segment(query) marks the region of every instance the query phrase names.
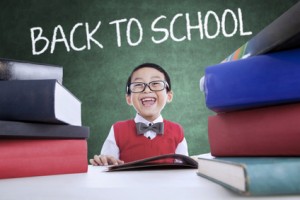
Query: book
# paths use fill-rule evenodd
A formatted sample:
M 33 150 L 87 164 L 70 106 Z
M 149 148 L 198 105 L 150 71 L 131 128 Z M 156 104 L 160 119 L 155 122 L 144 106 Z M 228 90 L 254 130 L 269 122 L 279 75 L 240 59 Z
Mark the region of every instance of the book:
M 81 102 L 68 90 L 52 78 L 51 80 L 22 80 L 0 81 L 0 89 L 1 93 L 0 104 L 0 120 L 13 121 L 17 121 L 38 122 L 47 123 L 68 124 L 77 126 L 81 126 Z
M 209 154 L 203 154 L 198 156 L 198 169 L 197 174 L 216 183 L 241 195 L 256 196 L 292 195 L 300 194 L 300 157 L 214 157 Z
M 207 67 L 205 70 L 205 78 L 204 89 L 206 106 L 211 110 L 217 112 L 225 112 L 275 105 L 300 101 L 300 78 L 299 80 L 300 70 L 299 66 L 300 62 L 300 48 L 291 50 L 261 55 L 244 59 L 220 64 Z
M 90 131 L 89 127 L 83 126 L 64 125 L 60 124 L 37 123 L 22 122 L 16 121 L 4 121 L 0 120 L 0 139 L 5 138 L 46 138 L 44 139 L 56 138 L 65 139 L 69 138 L 86 139 L 89 137 Z
M 296 48 L 300 48 L 300 20 L 293 20 L 300 18 L 300 2 L 298 2 L 288 10 L 263 29 L 257 34 L 244 44 L 223 60 L 221 63 L 233 61 L 248 58 L 254 56 L 265 54 L 278 51 L 282 51 Z M 199 85 L 200 91 L 204 92 L 205 75 L 200 78 Z
M 25 80 L 46 79 L 55 79 L 60 83 L 62 84 L 63 80 L 63 70 L 62 66 L 46 64 L 42 63 L 37 63 L 26 61 L 17 60 L 2 58 L 0 58 L 0 80 Z
M 299 116 L 300 110 L 300 103 L 295 103 L 293 104 L 289 104 L 277 106 L 272 106 L 254 109 L 218 114 L 208 117 L 208 137 L 211 154 L 214 156 L 300 156 L 300 126 L 299 128 L 300 120 Z
M 193 168 L 197 169 L 198 165 L 197 161 L 191 157 L 185 155 L 179 154 L 162 154 L 164 155 L 160 155 L 147 158 L 134 161 L 125 163 L 120 165 L 116 165 L 110 166 L 107 168 L 108 172 L 120 171 L 131 170 L 138 170 L 169 169 L 178 169 L 189 168 Z
M 263 29 L 257 34 L 253 37 L 247 42 L 235 51 L 222 62 L 226 62 L 246 58 L 253 56 L 264 54 L 272 52 L 279 51 L 296 48 L 300 48 L 300 20 L 294 20 L 300 18 L 300 2 L 298 2 L 288 10 Z
M 87 141 L 84 139 L 0 139 L 0 179 L 9 178 L 39 176 L 60 174 L 79 173 L 83 173 L 87 172 L 88 165 L 87 162 Z

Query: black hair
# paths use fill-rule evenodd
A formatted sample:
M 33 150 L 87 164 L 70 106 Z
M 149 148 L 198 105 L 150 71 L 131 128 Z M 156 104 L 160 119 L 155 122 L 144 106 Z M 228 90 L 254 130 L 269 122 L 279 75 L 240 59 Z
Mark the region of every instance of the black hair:
M 136 67 L 135 67 L 128 78 L 126 86 L 126 94 L 129 95 L 131 94 L 131 92 L 129 88 L 131 81 L 132 76 L 134 72 L 142 68 L 147 68 L 145 67 L 153 68 L 159 71 L 164 74 L 166 80 L 164 80 L 168 83 L 168 87 L 166 87 L 167 91 L 167 92 L 171 91 L 171 81 L 169 76 L 167 72 L 160 66 L 156 64 L 152 63 L 144 63 L 140 65 Z

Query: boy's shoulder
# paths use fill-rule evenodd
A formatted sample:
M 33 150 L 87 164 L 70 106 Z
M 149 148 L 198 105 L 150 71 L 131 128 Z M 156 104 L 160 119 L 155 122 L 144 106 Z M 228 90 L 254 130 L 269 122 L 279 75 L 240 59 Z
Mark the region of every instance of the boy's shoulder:
M 127 119 L 129 120 L 124 120 L 118 121 L 113 124 L 113 126 L 115 126 L 118 125 L 116 126 L 121 125 L 126 125 L 127 124 L 128 125 L 133 124 L 134 125 L 135 124 L 134 119 Z
M 163 122 L 166 123 L 172 124 L 176 125 L 181 126 L 179 123 L 175 122 L 165 119 L 163 119 Z
M 181 129 L 183 129 L 182 125 L 176 122 L 175 122 L 168 120 L 164 119 L 163 121 L 164 121 L 165 126 L 174 127 Z

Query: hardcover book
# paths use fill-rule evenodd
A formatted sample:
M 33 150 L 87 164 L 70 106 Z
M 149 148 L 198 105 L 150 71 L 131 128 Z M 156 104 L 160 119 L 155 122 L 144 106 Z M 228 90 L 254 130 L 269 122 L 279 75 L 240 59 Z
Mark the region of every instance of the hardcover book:
M 300 103 L 296 103 L 294 104 L 290 104 L 253 109 L 226 113 L 222 113 L 211 116 L 208 117 L 208 136 L 211 153 L 214 156 L 300 156 L 300 120 L 299 116 L 300 110 Z
M 262 30 L 256 35 L 243 45 L 222 61 L 222 63 L 225 62 L 233 61 L 250 57 L 269 53 L 273 52 L 280 51 L 297 48 L 300 48 L 300 20 L 294 20 L 300 18 L 300 1 L 276 19 Z M 200 80 L 199 84 L 201 92 L 205 91 L 204 90 L 204 85 L 205 75 Z
M 55 80 L 13 80 L 11 81 L 0 81 L 0 89 L 1 93 L 0 104 L 0 120 L 15 121 L 39 122 L 46 123 L 69 124 L 71 125 L 81 126 L 81 102 L 69 91 Z
M 36 63 L 25 61 L 16 60 L 0 58 L 0 80 L 25 80 L 46 79 L 55 79 L 60 83 L 62 84 L 63 78 L 63 69 L 61 66 L 53 65 L 48 64 Z
M 0 179 L 9 178 L 27 177 L 36 176 L 76 173 L 83 173 L 87 172 L 88 165 L 87 162 L 87 141 L 84 139 L 0 139 Z
M 0 139 L 7 138 L 46 138 L 44 139 L 55 138 L 65 139 L 69 138 L 86 139 L 89 137 L 90 131 L 89 127 L 81 126 L 65 125 L 59 124 L 37 123 L 22 122 L 14 121 L 0 121 Z
M 125 164 L 109 166 L 108 169 L 109 172 L 117 171 L 134 170 L 139 170 L 160 169 L 175 169 L 192 168 L 196 168 L 198 167 L 198 163 L 191 157 L 185 155 L 179 154 L 162 154 L 164 155 L 160 155 L 143 159 L 126 163 Z
M 290 50 L 252 57 L 245 59 L 229 62 L 207 67 L 205 70 L 205 78 L 204 89 L 206 101 L 206 106 L 210 109 L 216 112 L 226 112 L 252 108 L 289 103 L 300 101 L 300 78 L 299 80 L 300 70 L 299 66 L 300 62 L 300 49 L 293 49 L 295 50 Z
M 209 154 L 203 154 L 198 156 L 198 170 L 197 174 L 202 177 L 206 178 L 229 189 L 242 195 L 257 196 L 291 195 L 300 194 L 300 157 L 214 157 Z
M 234 52 L 223 61 L 224 62 L 232 61 L 257 55 L 264 54 L 276 51 L 280 51 L 295 48 L 300 48 L 300 21 L 295 19 L 300 19 L 300 1 L 292 7 L 272 22 L 246 43 Z

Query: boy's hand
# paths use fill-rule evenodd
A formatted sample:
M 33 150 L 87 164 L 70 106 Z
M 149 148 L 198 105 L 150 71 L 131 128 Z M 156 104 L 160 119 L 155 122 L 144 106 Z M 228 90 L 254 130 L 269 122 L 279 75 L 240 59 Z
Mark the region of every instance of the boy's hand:
M 90 163 L 94 166 L 112 165 L 115 165 L 124 164 L 124 161 L 117 159 L 115 157 L 107 155 L 94 155 L 94 159 L 90 159 Z

